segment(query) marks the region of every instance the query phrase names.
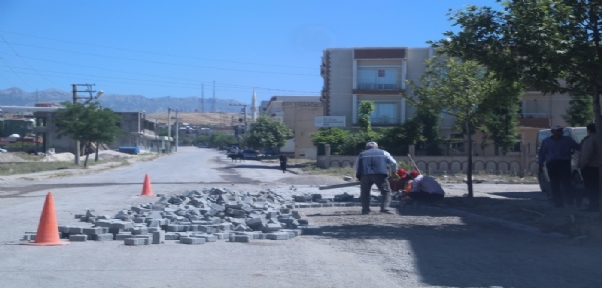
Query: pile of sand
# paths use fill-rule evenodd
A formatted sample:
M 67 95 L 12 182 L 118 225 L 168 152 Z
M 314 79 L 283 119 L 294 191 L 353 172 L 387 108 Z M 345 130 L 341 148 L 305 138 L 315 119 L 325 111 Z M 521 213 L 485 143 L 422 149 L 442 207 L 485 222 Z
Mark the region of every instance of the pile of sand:
M 72 153 L 67 152 L 65 153 L 59 153 L 48 155 L 47 155 L 39 161 L 41 162 L 63 162 L 74 161 L 75 157 L 76 156 Z
M 0 153 L 0 163 L 5 163 L 24 162 L 28 162 L 28 161 L 23 159 L 16 155 L 12 153 Z
M 99 160 L 105 160 L 112 161 L 124 159 L 132 157 L 132 155 L 127 154 L 111 150 L 104 150 L 99 152 Z M 67 162 L 74 161 L 75 156 L 71 153 L 59 153 L 45 156 L 44 158 L 39 161 L 43 162 Z M 90 154 L 88 159 L 95 159 L 95 154 Z M 85 158 L 85 154 L 79 158 L 82 162 Z

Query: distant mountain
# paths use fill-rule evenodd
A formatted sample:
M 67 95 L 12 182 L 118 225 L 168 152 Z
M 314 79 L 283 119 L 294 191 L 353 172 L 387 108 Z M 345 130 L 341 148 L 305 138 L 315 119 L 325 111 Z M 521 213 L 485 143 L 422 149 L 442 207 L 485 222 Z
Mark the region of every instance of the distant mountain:
M 105 108 L 109 108 L 117 112 L 134 112 L 145 111 L 148 113 L 156 113 L 167 112 L 168 107 L 186 112 L 190 112 L 201 111 L 201 99 L 197 97 L 178 98 L 169 96 L 157 98 L 149 98 L 139 95 L 104 94 L 97 101 Z M 36 102 L 50 102 L 58 104 L 65 101 L 72 101 L 73 97 L 71 92 L 63 91 L 56 89 L 48 89 L 36 92 L 29 93 L 17 88 L 8 88 L 10 89 L 0 90 L 0 106 L 33 106 Z M 222 99 L 216 98 L 215 112 L 239 113 L 242 107 L 232 106 L 229 104 L 246 104 L 230 99 Z M 205 98 L 205 112 L 212 112 L 212 98 Z M 79 93 L 78 96 L 83 97 L 89 96 L 85 93 Z

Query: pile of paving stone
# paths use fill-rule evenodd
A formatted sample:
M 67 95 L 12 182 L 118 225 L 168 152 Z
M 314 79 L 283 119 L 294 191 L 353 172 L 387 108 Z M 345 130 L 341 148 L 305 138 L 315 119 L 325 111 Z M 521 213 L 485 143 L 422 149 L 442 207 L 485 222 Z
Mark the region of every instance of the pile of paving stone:
M 178 240 L 184 244 L 200 244 L 225 239 L 231 242 L 249 242 L 255 239 L 287 240 L 300 235 L 322 234 L 320 228 L 308 225 L 307 219 L 303 219 L 298 211 L 292 210 L 295 205 L 293 201 L 288 201 L 271 191 L 260 192 L 253 195 L 248 192 L 238 192 L 227 189 L 210 188 L 199 191 L 195 190 L 187 191 L 178 196 L 162 197 L 155 203 L 143 204 L 119 211 L 113 216 L 99 215 L 92 209 L 83 214 L 74 215 L 79 221 L 92 223 L 94 227 L 58 226 L 60 237 L 72 241 L 84 241 L 93 240 L 100 241 L 123 240 L 125 245 L 139 245 L 160 244 L 168 240 Z M 35 240 L 35 234 L 25 234 L 24 240 Z

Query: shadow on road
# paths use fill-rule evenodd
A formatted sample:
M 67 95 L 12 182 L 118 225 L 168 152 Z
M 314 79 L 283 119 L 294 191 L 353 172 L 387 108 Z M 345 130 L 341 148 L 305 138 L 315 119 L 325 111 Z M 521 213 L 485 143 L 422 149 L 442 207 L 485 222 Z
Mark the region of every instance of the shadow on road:
M 368 216 L 359 220 L 341 216 L 340 224 L 322 226 L 324 234 L 317 237 L 347 241 L 354 253 L 363 254 L 374 253 L 374 245 L 379 245 L 383 250 L 387 249 L 391 253 L 383 255 L 383 259 L 400 256 L 413 258 L 422 282 L 429 286 L 448 287 L 601 287 L 602 282 L 597 276 L 597 267 L 602 264 L 602 251 L 599 247 L 567 245 L 560 240 L 531 235 L 489 222 L 463 218 L 444 221 L 447 216 L 417 211 L 406 215 Z M 397 241 L 407 241 L 412 249 L 408 251 L 399 251 L 396 247 L 396 242 L 403 246 Z M 402 278 L 409 271 L 400 267 L 399 272 L 394 269 L 389 271 Z M 422 216 L 409 221 L 405 220 L 409 216 Z

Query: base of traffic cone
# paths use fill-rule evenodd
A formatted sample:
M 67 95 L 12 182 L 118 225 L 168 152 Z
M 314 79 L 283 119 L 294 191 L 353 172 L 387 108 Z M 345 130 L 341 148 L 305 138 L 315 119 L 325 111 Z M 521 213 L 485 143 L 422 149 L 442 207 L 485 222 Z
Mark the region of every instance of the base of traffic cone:
M 53 198 L 52 193 L 49 192 L 46 197 L 46 200 L 41 214 L 40 221 L 36 235 L 36 241 L 28 243 L 23 243 L 24 245 L 39 246 L 58 246 L 67 245 L 71 243 L 60 241 L 57 221 L 55 211 Z

